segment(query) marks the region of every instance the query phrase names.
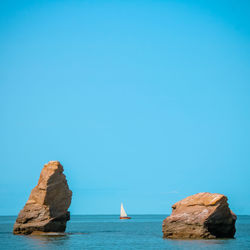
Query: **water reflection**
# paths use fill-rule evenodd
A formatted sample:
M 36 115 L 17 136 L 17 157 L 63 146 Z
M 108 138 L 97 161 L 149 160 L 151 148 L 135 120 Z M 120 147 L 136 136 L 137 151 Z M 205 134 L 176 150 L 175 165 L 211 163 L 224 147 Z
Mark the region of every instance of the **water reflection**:
M 57 234 L 53 235 L 34 235 L 24 236 L 25 238 L 26 244 L 31 248 L 44 247 L 45 245 L 49 248 L 54 246 L 56 246 L 54 245 L 63 247 L 67 242 L 70 238 L 70 235 L 66 234 Z
M 223 245 L 225 248 L 228 243 L 229 245 L 236 239 L 229 238 L 231 239 L 202 239 L 204 240 L 196 239 L 190 239 L 185 240 L 177 239 L 163 239 L 169 241 L 173 247 L 184 247 L 182 246 L 188 247 L 189 245 L 196 248 L 206 247 Z

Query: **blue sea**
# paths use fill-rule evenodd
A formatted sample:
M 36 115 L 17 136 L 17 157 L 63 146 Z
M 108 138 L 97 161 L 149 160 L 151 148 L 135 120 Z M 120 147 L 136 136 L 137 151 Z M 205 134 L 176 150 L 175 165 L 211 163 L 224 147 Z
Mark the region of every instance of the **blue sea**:
M 237 232 L 234 239 L 206 240 L 177 240 L 163 239 L 161 230 L 162 222 L 166 215 L 132 215 L 132 220 L 119 220 L 119 215 L 73 215 L 67 225 L 66 235 L 60 236 L 27 236 L 13 235 L 12 230 L 16 217 L 14 216 L 0 216 L 0 249 L 77 249 L 163 249 L 228 249 L 226 250 L 234 249 L 239 250 L 250 249 L 250 216 L 239 216 L 236 225 Z

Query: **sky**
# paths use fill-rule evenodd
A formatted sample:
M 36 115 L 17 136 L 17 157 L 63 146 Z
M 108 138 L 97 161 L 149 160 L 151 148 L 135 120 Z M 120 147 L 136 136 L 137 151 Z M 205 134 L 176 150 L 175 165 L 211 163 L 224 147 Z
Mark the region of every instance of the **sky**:
M 128 214 L 169 214 L 174 203 L 190 195 L 200 192 L 222 193 L 226 195 L 231 209 L 237 214 L 250 214 L 250 35 L 250 1 L 236 1 L 222 0 L 200 1 L 196 0 L 156 1 L 56 1 L 52 0 L 36 1 L 10 1 L 0 1 L 0 167 L 1 171 L 0 190 L 1 201 L 0 215 L 16 215 L 25 204 L 32 189 L 37 183 L 43 165 L 51 160 L 59 160 L 64 167 L 69 186 L 73 193 L 70 210 L 72 214 L 119 214 L 121 201 Z

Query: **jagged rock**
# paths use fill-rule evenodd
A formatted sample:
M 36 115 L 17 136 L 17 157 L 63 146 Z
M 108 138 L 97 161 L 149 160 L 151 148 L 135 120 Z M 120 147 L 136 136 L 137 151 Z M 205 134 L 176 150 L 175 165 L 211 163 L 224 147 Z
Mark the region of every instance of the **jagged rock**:
M 70 213 L 67 211 L 71 203 L 72 191 L 69 189 L 65 175 L 63 173 L 63 167 L 59 161 L 51 161 L 45 164 L 41 172 L 39 180 L 37 186 L 32 190 L 29 198 L 23 209 L 20 212 L 18 216 L 14 225 L 13 234 L 29 234 L 33 233 L 37 234 L 40 232 L 64 232 L 66 228 L 66 223 L 70 218 Z
M 164 238 L 203 238 L 207 239 L 218 238 L 233 238 L 236 231 L 235 226 L 235 222 L 237 218 L 235 214 L 229 209 L 227 201 L 227 197 L 221 194 L 211 193 L 199 193 L 188 197 L 176 203 L 172 207 L 172 214 L 163 221 L 162 229 Z

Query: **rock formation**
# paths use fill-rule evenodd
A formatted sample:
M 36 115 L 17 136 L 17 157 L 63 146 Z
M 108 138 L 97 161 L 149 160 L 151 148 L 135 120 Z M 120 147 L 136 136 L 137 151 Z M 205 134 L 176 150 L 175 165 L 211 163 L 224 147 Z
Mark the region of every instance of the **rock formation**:
M 235 227 L 235 222 L 237 218 L 235 214 L 229 209 L 227 201 L 227 197 L 221 194 L 211 193 L 199 193 L 188 197 L 176 203 L 172 207 L 172 214 L 163 221 L 162 229 L 164 238 L 203 238 L 207 239 L 220 238 L 233 238 L 236 230 Z
M 71 203 L 72 191 L 69 189 L 65 175 L 63 173 L 63 167 L 59 161 L 51 161 L 45 164 L 41 172 L 39 180 L 37 186 L 32 190 L 28 200 L 24 207 L 20 212 L 18 216 L 14 225 L 13 234 L 27 234 L 43 232 L 64 232 L 66 228 L 66 223 L 70 218 L 70 213 L 67 211 Z

